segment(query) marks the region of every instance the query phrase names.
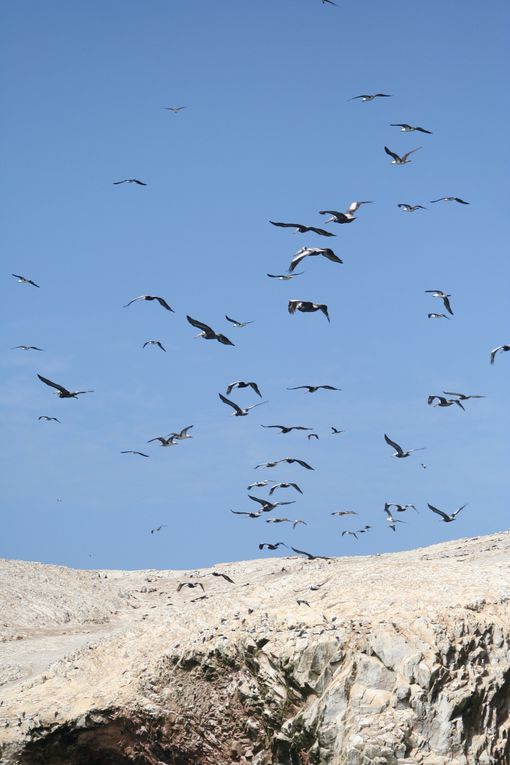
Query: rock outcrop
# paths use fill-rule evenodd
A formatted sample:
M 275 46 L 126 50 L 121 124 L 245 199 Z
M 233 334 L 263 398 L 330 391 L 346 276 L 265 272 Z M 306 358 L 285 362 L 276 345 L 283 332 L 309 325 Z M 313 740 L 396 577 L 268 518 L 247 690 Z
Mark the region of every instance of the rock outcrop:
M 24 562 L 0 562 L 1 593 L 0 694 L 0 762 L 4 765 L 383 765 L 502 765 L 510 763 L 510 536 L 503 534 L 448 543 L 406 553 L 335 559 L 274 558 L 222 565 L 213 570 L 231 578 L 234 583 L 205 569 L 196 571 L 88 572 Z M 202 587 L 176 589 L 179 582 L 200 583 Z

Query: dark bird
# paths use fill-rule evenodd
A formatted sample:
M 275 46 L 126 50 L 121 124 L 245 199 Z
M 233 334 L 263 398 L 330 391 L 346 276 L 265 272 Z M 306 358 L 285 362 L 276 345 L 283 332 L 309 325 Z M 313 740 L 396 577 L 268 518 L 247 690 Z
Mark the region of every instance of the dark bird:
M 165 524 L 163 524 L 155 528 L 151 529 L 150 533 L 153 534 L 158 532 L 161 531 L 162 527 L 163 528 L 169 527 Z
M 242 328 L 252 323 L 254 323 L 254 321 L 242 322 L 231 318 L 226 315 L 225 314 L 225 318 L 236 327 L 238 328 Z
M 441 516 L 442 520 L 447 523 L 454 521 L 459 513 L 467 506 L 467 503 L 458 508 L 457 510 L 450 514 L 445 513 L 431 504 L 427 503 L 430 510 L 435 513 Z
M 306 257 L 323 256 L 330 261 L 343 264 L 343 262 L 330 248 L 302 247 L 292 258 L 289 268 L 289 272 L 294 271 L 295 267 Z
M 406 123 L 391 123 L 390 127 L 391 126 L 396 126 L 401 128 L 401 132 L 413 132 L 418 131 L 427 134 L 432 134 L 431 131 L 425 129 L 421 127 L 416 126 L 412 126 Z
M 244 416 L 248 415 L 249 411 L 254 408 L 261 405 L 269 403 L 266 401 L 260 402 L 249 406 L 245 408 L 242 408 L 232 401 L 228 399 L 220 393 L 218 395 L 222 402 L 228 405 L 234 409 L 233 416 Z
M 500 352 L 505 352 L 510 351 L 510 344 L 506 344 L 497 347 L 492 350 L 490 354 L 490 363 L 494 365 L 495 358 L 497 353 Z
M 297 599 L 296 602 L 299 605 L 305 605 L 311 608 L 311 607 L 308 601 L 304 599 Z M 330 2 L 330 0 L 327 1 Z M 324 0 L 323 1 L 324 3 Z
M 392 157 L 392 164 L 401 165 L 411 162 L 408 158 L 411 154 L 417 151 L 423 147 L 418 147 L 405 153 L 401 156 L 392 151 L 387 147 L 385 145 L 384 149 L 387 154 Z
M 183 587 L 192 588 L 201 587 L 201 588 L 205 593 L 205 588 L 201 582 L 180 582 L 177 588 L 177 592 L 179 592 Z
M 258 549 L 261 550 L 265 549 L 272 550 L 276 550 L 281 546 L 289 547 L 284 543 L 282 542 L 278 542 L 276 543 L 261 543 L 258 545 Z
M 145 186 L 148 185 L 144 182 L 138 179 L 134 178 L 128 178 L 130 179 L 125 179 L 117 182 L 113 182 L 113 185 L 119 185 L 127 182 L 128 183 L 134 183 L 141 186 Z
M 345 430 L 337 429 L 336 427 L 332 426 L 331 425 L 332 434 L 340 434 L 344 432 L 345 432 Z
M 168 435 L 172 436 L 174 439 L 179 440 L 189 439 L 193 437 L 187 432 L 194 427 L 192 424 L 191 426 L 187 426 L 177 433 L 172 433 Z
M 431 406 L 440 407 L 442 408 L 451 406 L 457 404 L 461 409 L 465 411 L 464 407 L 459 399 L 447 399 L 446 397 L 435 395 L 429 395 L 427 399 L 427 404 Z M 437 399 L 437 403 L 433 403 L 436 401 Z
M 460 198 L 452 196 L 446 196 L 448 197 L 443 197 L 435 200 L 431 200 L 431 203 L 436 203 L 442 201 L 446 201 L 450 202 L 453 201 L 458 203 L 460 204 L 467 205 L 470 203 L 465 201 Z
M 276 490 L 286 488 L 293 488 L 302 495 L 303 493 L 300 487 L 295 483 L 279 482 L 272 486 L 269 491 L 269 495 L 272 495 Z
M 312 554 L 308 552 L 301 550 L 298 549 L 291 546 L 290 550 L 291 549 L 298 554 L 306 556 L 308 560 L 312 560 L 319 559 L 329 560 L 329 558 L 325 556 L 321 556 Z
M 450 317 L 448 315 L 440 313 L 428 313 L 427 316 L 429 319 L 446 318 L 446 319 L 450 320 Z
M 58 418 L 43 415 L 38 417 L 38 420 L 49 421 L 55 421 L 59 423 L 60 423 L 60 419 L 59 421 Z
M 288 301 L 288 311 L 290 314 L 294 314 L 296 310 L 306 313 L 311 312 L 321 311 L 325 316 L 330 323 L 327 305 L 323 304 L 318 304 L 308 301 L 294 300 Z
M 451 316 L 453 313 L 449 299 L 451 295 L 440 290 L 426 290 L 425 293 L 430 293 L 434 297 L 442 299 L 445 308 Z
M 473 394 L 467 394 L 442 391 L 446 395 L 455 396 L 459 398 L 459 400 L 464 401 L 474 398 L 485 398 L 485 395 Z
M 364 102 L 368 102 L 374 100 L 375 98 L 382 97 L 392 97 L 391 95 L 382 93 L 377 93 L 375 94 L 365 94 L 359 95 L 348 100 L 354 100 L 361 99 L 363 103 Z
M 290 228 L 294 228 L 296 233 L 304 233 L 311 232 L 315 233 L 319 235 L 330 237 L 336 235 L 332 233 L 323 229 L 311 226 L 308 226 L 301 224 L 270 221 L 271 224 L 278 227 Z
M 396 450 L 393 456 L 399 458 L 404 458 L 410 456 L 411 453 L 416 451 L 425 449 L 427 447 L 422 447 L 409 450 L 403 450 L 397 443 L 393 441 L 384 433 L 384 439 L 388 445 L 392 446 Z
M 389 503 L 385 503 L 385 509 L 390 509 L 388 508 L 394 507 L 397 512 L 404 512 L 408 509 L 413 509 L 418 515 L 418 510 L 414 504 L 409 504 Z
M 161 436 L 150 439 L 147 443 L 150 443 L 155 441 L 159 441 L 162 447 L 168 447 L 176 445 L 176 437 L 173 435 L 166 437 Z
M 414 212 L 420 209 L 422 209 L 426 210 L 427 208 L 419 204 L 415 205 L 405 203 L 401 203 L 397 205 L 400 209 L 401 209 L 406 212 Z
M 47 385 L 56 389 L 58 397 L 63 398 L 76 398 L 80 395 L 93 392 L 95 392 L 91 390 L 77 391 L 70 391 L 60 385 L 55 383 L 44 377 L 38 374 L 36 375 L 41 381 Z
M 330 513 L 333 516 L 338 516 L 340 517 L 354 515 L 358 515 L 358 513 L 354 511 L 348 510 L 344 510 L 346 511 L 338 511 Z
M 41 351 L 45 350 L 35 346 L 23 345 L 19 345 L 12 348 L 10 349 L 21 349 L 25 351 L 30 350 Z
M 201 337 L 204 339 L 209 340 L 213 339 L 225 345 L 235 346 L 227 337 L 220 333 L 216 333 L 211 327 L 187 315 L 186 317 L 188 322 L 193 326 L 201 330 L 195 337 Z
M 161 297 L 157 296 L 145 295 L 141 295 L 131 300 L 125 305 L 122 307 L 128 307 L 133 303 L 140 300 L 147 301 L 151 301 L 155 300 L 164 308 L 169 311 L 174 312 L 170 305 Z
M 40 286 L 30 279 L 21 275 L 16 274 L 12 274 L 12 276 L 16 278 L 20 284 L 29 285 L 31 285 L 35 287 L 40 288 Z
M 258 396 L 262 398 L 262 395 L 257 385 L 257 383 L 253 382 L 240 381 L 236 381 L 231 383 L 227 386 L 226 392 L 226 396 L 230 394 L 232 390 L 236 388 L 241 389 L 249 387 L 253 389 L 253 390 Z
M 293 430 L 308 431 L 312 430 L 312 428 L 301 426 L 294 426 L 272 425 L 261 425 L 261 427 L 266 428 L 276 428 L 280 430 L 282 434 L 287 434 Z
M 283 506 L 293 504 L 296 502 L 294 501 L 290 501 L 276 502 L 274 503 L 264 499 L 258 498 L 252 495 L 247 495 L 251 500 L 256 502 L 260 504 L 262 508 L 262 512 L 269 512 L 273 510 L 279 506 Z
M 164 109 L 176 114 L 185 109 L 189 107 L 185 106 L 172 106 L 170 107 L 164 107 Z
M 318 434 L 314 433 L 311 433 L 307 435 L 307 439 L 310 440 L 313 438 L 314 439 L 319 440 L 319 438 Z
M 311 385 L 302 385 L 298 386 L 287 388 L 287 390 L 292 390 L 305 389 L 309 393 L 314 393 L 320 389 L 332 390 L 337 391 L 343 390 L 330 385 L 319 385 L 315 386 Z
M 213 571 L 215 572 L 211 572 L 211 575 L 216 577 L 220 577 L 224 579 L 228 582 L 234 584 L 235 584 L 234 580 L 233 580 L 227 575 L 221 572 L 219 572 Z
M 303 525 L 309 525 L 305 521 L 300 519 L 295 519 L 281 518 L 271 518 L 266 520 L 267 523 L 286 523 L 284 522 L 292 523 L 294 529 L 298 525 L 302 524 Z
M 303 467 L 310 470 L 315 470 L 310 465 L 302 460 L 294 458 L 288 457 L 275 461 L 269 462 L 255 466 L 255 468 L 270 468 L 274 467 L 279 464 L 284 462 L 289 464 L 298 463 Z
M 390 511 L 388 503 L 385 503 L 384 512 L 386 513 L 387 519 L 389 526 L 392 530 L 392 531 L 396 532 L 396 523 L 404 523 L 406 522 L 399 519 L 395 519 Z
M 144 341 L 143 347 L 144 349 L 147 345 L 151 345 L 159 347 L 162 351 L 166 352 L 166 350 L 163 346 L 159 340 L 149 340 L 145 342 Z
M 242 515 L 246 516 L 250 518 L 259 518 L 262 514 L 263 510 L 260 510 L 256 512 L 238 511 L 230 510 L 231 513 L 236 514 Z
M 332 210 L 324 210 L 319 212 L 322 216 L 327 214 L 331 216 L 328 220 L 324 221 L 327 223 L 332 223 L 345 224 L 353 222 L 356 218 L 353 214 L 349 212 L 343 212 Z
M 125 450 L 120 452 L 122 454 L 130 454 L 137 455 L 148 458 L 150 456 L 146 454 L 139 451 L 131 450 Z
M 322 4 L 330 4 L 334 6 L 337 6 L 337 2 L 336 4 L 333 0 L 321 0 Z
M 346 530 L 345 530 L 341 532 L 341 534 L 342 536 L 349 535 L 353 536 L 354 538 L 358 539 L 357 532 Z
M 284 281 L 293 279 L 297 276 L 301 275 L 305 272 L 294 272 L 296 273 L 279 274 L 275 274 L 277 275 L 267 273 L 266 275 L 271 278 L 276 278 L 276 279 Z

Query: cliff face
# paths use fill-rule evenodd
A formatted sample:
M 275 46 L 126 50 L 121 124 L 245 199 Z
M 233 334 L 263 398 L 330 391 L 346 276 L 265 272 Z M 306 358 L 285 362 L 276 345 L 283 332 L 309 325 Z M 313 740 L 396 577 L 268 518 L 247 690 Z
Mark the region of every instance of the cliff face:
M 481 765 L 510 763 L 510 537 L 503 533 L 392 555 L 307 561 L 301 558 L 274 558 L 220 566 L 213 570 L 228 575 L 233 583 L 208 571 L 85 572 L 31 563 L 0 562 L 3 641 L 0 645 L 0 762 L 6 765 L 231 765 Z M 200 583 L 202 587 L 176 589 L 179 582 Z

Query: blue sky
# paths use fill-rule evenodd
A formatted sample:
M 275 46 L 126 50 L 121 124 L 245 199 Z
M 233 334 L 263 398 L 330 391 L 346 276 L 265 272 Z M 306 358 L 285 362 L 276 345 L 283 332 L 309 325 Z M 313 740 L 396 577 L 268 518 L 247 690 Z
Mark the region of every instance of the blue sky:
M 4 71 L 10 72 L 3 94 L 3 249 L 0 412 L 3 423 L 0 460 L 5 471 L 1 556 L 87 567 L 192 567 L 259 556 L 258 542 L 281 541 L 328 556 L 397 550 L 507 528 L 509 358 L 504 353 L 490 366 L 489 349 L 509 341 L 506 171 L 510 154 L 504 133 L 509 120 L 507 35 L 510 9 L 502 0 L 482 9 L 475 1 L 425 4 L 379 3 L 323 5 L 317 0 L 194 0 L 111 0 L 107 3 L 21 1 L 4 6 L 0 49 Z M 252 510 L 245 486 L 262 478 L 298 482 L 305 493 L 282 514 L 308 521 L 296 529 L 231 515 L 229 509 Z M 319 209 L 344 209 L 355 199 L 373 200 L 351 225 L 331 225 L 335 240 L 273 228 L 269 219 L 325 226 Z M 256 380 L 269 404 L 237 419 L 216 395 L 234 380 Z M 284 273 L 293 254 L 302 246 L 332 246 L 344 265 L 313 257 L 303 262 L 304 275 L 288 283 L 267 279 L 266 273 Z M 467 402 L 466 411 L 427 407 L 426 396 L 446 390 L 485 394 L 487 398 Z M 208 323 L 234 340 L 234 348 L 194 338 L 186 313 Z M 415 503 L 421 514 L 405 515 L 395 534 L 385 527 L 384 501 Z M 72 389 L 93 388 L 96 393 L 62 401 L 36 379 L 37 372 Z M 327 303 L 332 324 L 320 314 L 287 314 L 290 298 Z M 423 291 L 438 288 L 452 293 L 453 320 L 427 320 L 427 312 L 442 310 L 441 302 Z M 193 437 L 167 450 L 146 441 L 191 424 Z M 261 429 L 260 424 L 300 424 L 315 428 L 321 440 Z M 288 465 L 264 473 L 253 465 L 287 456 L 305 458 L 316 471 Z M 385 431 L 405 447 L 428 447 L 407 459 L 395 460 L 382 438 Z M 470 503 L 454 524 L 444 524 L 425 508 L 428 501 L 446 510 Z M 401 152 L 421 146 L 409 165 L 394 168 L 382 147 Z M 309 395 L 286 387 L 327 382 L 343 390 Z M 174 315 L 147 301 L 121 307 L 142 293 L 165 296 Z M 433 135 L 400 133 L 391 122 L 407 122 L 433 130 Z M 367 523 L 374 528 L 358 541 L 339 533 Z M 349 98 L 374 91 L 393 95 L 367 104 Z M 443 195 L 462 196 L 471 206 L 428 202 Z M 397 203 L 421 203 L 430 209 L 411 214 L 400 212 Z M 242 405 L 255 403 L 257 397 L 243 389 L 230 396 Z M 229 328 L 223 314 L 255 323 L 243 329 Z M 42 288 L 18 285 L 10 272 L 32 277 Z M 331 511 L 354 509 L 360 518 L 332 519 Z M 44 353 L 10 350 L 21 343 L 44 347 Z M 167 353 L 141 345 L 153 337 L 162 341 Z M 144 179 L 147 187 L 112 182 L 129 177 Z M 119 453 L 134 448 L 150 454 L 150 460 Z M 162 108 L 173 104 L 189 107 L 176 116 Z M 37 421 L 41 414 L 59 417 L 61 424 Z M 329 435 L 332 424 L 347 431 L 337 437 Z M 296 499 L 282 490 L 278 499 Z M 153 536 L 150 528 L 168 524 Z

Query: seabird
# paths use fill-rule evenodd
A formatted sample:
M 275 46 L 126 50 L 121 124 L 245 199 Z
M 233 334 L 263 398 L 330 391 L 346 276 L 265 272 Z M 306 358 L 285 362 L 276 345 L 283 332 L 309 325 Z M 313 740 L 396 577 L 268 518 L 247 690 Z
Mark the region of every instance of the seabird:
M 238 511 L 230 510 L 231 513 L 236 514 L 244 515 L 249 517 L 250 518 L 259 518 L 262 514 L 263 511 L 261 510 L 254 512 Z
M 426 210 L 427 208 L 419 204 L 415 205 L 405 203 L 401 203 L 397 205 L 400 209 L 401 209 L 406 212 L 414 212 L 418 210 L 418 209 L 422 209 Z
M 271 278 L 275 278 L 283 281 L 290 280 L 297 276 L 301 275 L 305 272 L 294 272 L 296 273 L 279 274 L 275 274 L 277 275 L 267 273 L 266 275 Z
M 293 488 L 302 495 L 303 493 L 300 487 L 295 483 L 279 482 L 272 486 L 269 491 L 269 495 L 272 495 L 276 490 L 284 488 Z
M 455 396 L 459 398 L 459 400 L 464 401 L 474 398 L 485 398 L 485 395 L 473 394 L 467 394 L 452 392 L 448 392 L 444 391 L 442 392 L 446 395 Z
M 49 416 L 41 415 L 43 416 L 39 416 L 38 419 L 39 421 L 43 420 L 44 421 L 55 421 L 59 423 L 60 423 L 60 419 L 59 421 L 58 418 Z
M 300 519 L 295 519 L 281 518 L 277 517 L 279 518 L 274 518 L 266 519 L 267 524 L 268 523 L 278 523 L 287 522 L 292 523 L 294 529 L 297 525 L 301 524 L 304 525 L 308 525 L 305 521 Z
M 163 524 L 155 528 L 151 529 L 150 533 L 153 534 L 157 532 L 161 531 L 162 528 L 168 527 L 167 524 Z
M 333 262 L 343 264 L 343 262 L 330 248 L 302 247 L 292 258 L 289 268 L 289 272 L 292 272 L 295 268 L 305 257 L 322 256 Z
M 345 430 L 337 429 L 336 427 L 332 426 L 331 425 L 332 434 L 340 434 L 344 432 L 345 432 Z
M 395 519 L 390 511 L 388 503 L 385 503 L 384 510 L 386 514 L 388 523 L 390 528 L 395 532 L 396 532 L 396 523 L 404 523 L 406 522 L 399 519 Z
M 252 323 L 254 323 L 254 321 L 242 322 L 231 318 L 226 315 L 225 314 L 225 318 L 237 328 L 242 328 Z
M 257 383 L 253 382 L 254 381 L 249 382 L 243 381 L 236 381 L 228 384 L 226 391 L 226 395 L 229 395 L 233 389 L 237 388 L 240 389 L 249 387 L 253 389 L 253 390 L 258 396 L 262 398 L 262 395 L 258 387 Z
M 172 106 L 170 107 L 164 107 L 164 110 L 166 110 L 170 111 L 175 114 L 189 107 L 185 106 Z
M 140 300 L 147 301 L 151 301 L 156 300 L 164 308 L 169 311 L 174 312 L 170 305 L 161 297 L 157 296 L 145 295 L 141 295 L 131 300 L 126 304 L 122 307 L 128 307 L 133 303 Z
M 395 442 L 390 439 L 385 433 L 384 435 L 384 439 L 388 445 L 392 447 L 396 450 L 393 456 L 399 458 L 404 458 L 410 456 L 411 453 L 419 450 L 423 450 L 427 447 L 422 447 L 409 450 L 403 450 L 402 447 Z
M 276 542 L 278 543 L 261 543 L 258 545 L 258 549 L 261 550 L 265 549 L 272 550 L 277 550 L 279 546 L 283 546 L 288 547 L 285 543 L 281 542 Z
M 315 386 L 311 385 L 303 385 L 287 388 L 287 390 L 292 390 L 305 389 L 309 393 L 315 393 L 317 390 L 322 389 L 338 391 L 342 390 L 330 385 L 319 385 Z
M 35 287 L 40 288 L 40 286 L 30 279 L 21 275 L 16 274 L 12 274 L 12 276 L 16 278 L 20 284 L 22 284 L 31 285 Z
M 56 389 L 59 398 L 76 398 L 80 395 L 93 392 L 95 392 L 91 390 L 77 391 L 70 391 L 60 385 L 55 383 L 44 377 L 38 374 L 36 375 L 41 381 L 47 385 Z
M 30 350 L 41 351 L 45 350 L 35 346 L 23 345 L 19 345 L 12 348 L 10 349 L 21 349 L 25 351 Z
M 309 431 L 313 429 L 302 426 L 294 426 L 272 425 L 261 425 L 261 427 L 266 428 L 275 428 L 280 429 L 281 433 L 286 434 L 294 430 Z
M 450 514 L 445 513 L 431 504 L 427 503 L 430 510 L 437 514 L 441 516 L 444 522 L 448 523 L 454 521 L 459 513 L 467 506 L 467 503 L 458 508 L 457 510 Z
M 427 316 L 429 319 L 444 318 L 448 319 L 449 321 L 450 317 L 448 315 L 440 313 L 428 313 Z
M 204 592 L 205 592 L 205 588 L 201 582 L 182 582 L 180 583 L 179 583 L 177 588 L 177 592 L 180 592 L 181 589 L 185 587 L 190 588 L 201 587 Z
M 385 509 L 390 509 L 388 508 L 394 507 L 395 508 L 397 512 L 404 512 L 408 509 L 413 509 L 418 515 L 418 510 L 414 504 L 409 504 L 389 503 L 385 503 Z
M 227 574 L 220 572 L 213 571 L 211 574 L 212 576 L 219 577 L 223 578 L 226 581 L 230 583 L 235 584 L 234 580 L 231 579 Z
M 125 179 L 117 182 L 113 182 L 113 185 L 119 185 L 127 182 L 128 183 L 134 183 L 141 186 L 145 186 L 148 185 L 144 182 L 138 179 L 134 178 L 128 178 L 130 179 Z
M 354 515 L 358 515 L 358 513 L 354 511 L 348 510 L 344 511 L 338 511 L 330 513 L 333 516 L 338 516 L 340 517 Z
M 431 131 L 425 129 L 421 127 L 416 126 L 412 126 L 406 123 L 391 123 L 390 126 L 397 126 L 401 128 L 401 132 L 412 132 L 416 131 L 421 132 L 427 134 L 432 134 Z
M 443 197 L 435 200 L 431 200 L 431 203 L 436 203 L 442 201 L 448 201 L 448 202 L 452 201 L 456 202 L 460 204 L 467 205 L 471 203 L 467 202 L 460 198 L 452 196 L 446 196 L 448 197 Z
M 162 351 L 166 352 L 166 349 L 164 348 L 159 340 L 149 340 L 145 342 L 144 341 L 143 348 L 144 348 L 148 345 L 153 345 L 159 347 Z
M 304 233 L 311 232 L 315 233 L 319 235 L 330 237 L 335 236 L 335 234 L 320 228 L 305 225 L 297 223 L 292 223 L 269 221 L 272 225 L 279 227 L 290 228 L 294 228 L 296 233 Z
M 364 102 L 368 102 L 374 100 L 375 98 L 382 97 L 392 97 L 390 94 L 378 93 L 374 94 L 365 94 L 359 95 L 348 100 L 352 100 L 361 99 L 363 103 Z
M 425 293 L 430 293 L 434 297 L 441 298 L 446 309 L 450 315 L 454 315 L 450 304 L 449 299 L 451 295 L 440 290 L 426 290 Z
M 253 488 L 259 488 L 266 487 L 269 482 L 268 478 L 267 480 L 258 481 L 251 484 L 246 489 L 250 490 Z
M 304 301 L 293 299 L 288 302 L 288 311 L 290 314 L 294 314 L 296 310 L 306 313 L 307 312 L 315 312 L 319 310 L 323 313 L 329 322 L 330 322 L 327 305 L 323 304 L 317 304 L 310 301 Z
M 427 404 L 433 406 L 442 408 L 451 406 L 456 403 L 463 411 L 464 407 L 459 399 L 448 399 L 443 396 L 435 395 L 429 395 L 427 399 Z M 437 399 L 437 403 L 433 403 L 436 401 Z
M 325 223 L 329 223 L 331 222 L 341 224 L 345 224 L 353 222 L 356 218 L 352 213 L 346 212 L 341 212 L 333 210 L 324 210 L 319 212 L 319 214 L 323 215 L 327 214 L 331 216 Z
M 490 363 L 494 365 L 495 358 L 497 353 L 500 352 L 505 352 L 510 351 L 510 344 L 504 344 L 493 349 L 490 354 Z
M 319 438 L 318 434 L 314 433 L 311 433 L 307 435 L 307 439 L 309 440 L 313 438 L 317 440 L 319 440 Z
M 146 443 L 150 443 L 155 441 L 159 441 L 162 447 L 168 447 L 176 445 L 176 439 L 174 435 L 169 435 L 171 436 L 165 437 L 161 436 L 151 439 Z
M 290 457 L 286 457 L 276 461 L 269 462 L 255 466 L 255 468 L 270 468 L 274 467 L 279 464 L 284 462 L 288 464 L 296 463 L 309 470 L 315 470 L 309 464 L 302 460 Z
M 248 415 L 249 411 L 254 408 L 263 404 L 267 404 L 267 401 L 260 402 L 249 406 L 245 408 L 242 408 L 232 401 L 228 399 L 220 393 L 218 395 L 222 402 L 230 406 L 235 410 L 232 416 L 244 416 Z
M 385 145 L 384 149 L 387 154 L 392 157 L 392 164 L 398 165 L 402 165 L 411 162 L 408 158 L 411 154 L 417 151 L 423 147 L 418 147 L 405 153 L 401 156 L 392 151 L 387 147 Z
M 357 532 L 346 530 L 345 530 L 341 532 L 341 536 L 350 535 L 358 539 Z
M 298 554 L 306 556 L 309 560 L 322 559 L 327 560 L 331 559 L 326 556 L 321 556 L 312 554 L 308 552 L 295 548 L 291 546 L 290 550 L 291 549 Z
M 149 455 L 146 454 L 139 451 L 131 450 L 126 450 L 119 452 L 122 454 L 129 454 L 138 455 L 144 457 L 149 458 Z
M 279 506 L 283 506 L 292 504 L 296 503 L 293 501 L 271 502 L 264 499 L 258 498 L 252 495 L 248 495 L 248 498 L 260 504 L 262 508 L 262 512 L 269 512 L 273 510 Z
M 201 337 L 204 339 L 209 340 L 213 339 L 225 345 L 235 346 L 227 337 L 220 333 L 216 333 L 211 327 L 187 315 L 186 317 L 188 322 L 193 326 L 201 330 L 195 337 Z
M 191 425 L 191 426 L 187 426 L 177 433 L 174 432 L 168 435 L 175 437 L 174 438 L 177 440 L 189 439 L 193 437 L 188 433 L 188 431 L 195 426 Z

